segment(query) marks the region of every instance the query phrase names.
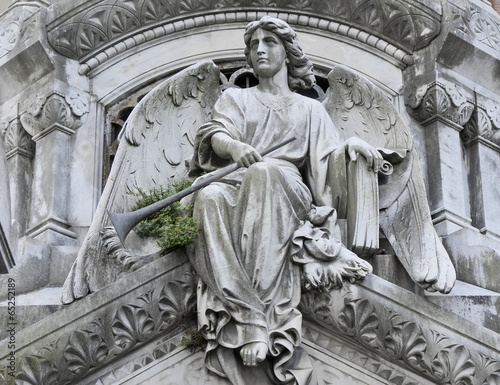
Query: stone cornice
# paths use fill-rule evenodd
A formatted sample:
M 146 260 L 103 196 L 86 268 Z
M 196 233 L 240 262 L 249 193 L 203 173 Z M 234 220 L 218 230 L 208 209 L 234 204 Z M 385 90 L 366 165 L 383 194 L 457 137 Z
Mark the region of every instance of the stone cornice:
M 311 27 L 345 36 L 389 54 L 407 65 L 412 63 L 411 53 L 426 46 L 439 34 L 441 27 L 441 6 L 431 8 L 416 0 L 372 0 L 348 2 L 337 0 L 325 2 L 318 0 L 271 1 L 261 0 L 179 0 L 167 2 L 160 0 L 133 0 L 121 2 L 110 0 L 93 0 L 73 9 L 64 1 L 56 2 L 48 13 L 48 32 L 49 42 L 56 51 L 67 57 L 79 60 L 82 65 L 80 72 L 84 74 L 115 55 L 149 41 L 174 33 L 218 24 L 245 23 L 267 13 L 283 18 L 294 27 Z

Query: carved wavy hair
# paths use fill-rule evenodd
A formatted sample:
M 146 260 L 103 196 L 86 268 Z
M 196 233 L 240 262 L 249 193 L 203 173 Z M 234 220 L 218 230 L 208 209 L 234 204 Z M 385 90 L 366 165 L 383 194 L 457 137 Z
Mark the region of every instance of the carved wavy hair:
M 264 16 L 260 20 L 249 23 L 246 28 L 244 35 L 245 46 L 245 54 L 248 64 L 252 66 L 250 55 L 250 40 L 255 31 L 259 28 L 274 33 L 280 40 L 284 46 L 288 61 L 287 67 L 288 73 L 288 84 L 291 89 L 308 89 L 312 87 L 316 84 L 315 78 L 312 71 L 313 66 L 309 59 L 304 53 L 300 47 L 296 33 L 287 23 L 279 19 L 268 16 Z

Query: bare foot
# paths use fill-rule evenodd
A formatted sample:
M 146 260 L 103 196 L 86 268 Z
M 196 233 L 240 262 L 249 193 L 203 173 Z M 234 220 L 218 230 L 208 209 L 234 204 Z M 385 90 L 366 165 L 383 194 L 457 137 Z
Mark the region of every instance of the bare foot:
M 438 275 L 437 279 L 424 289 L 428 291 L 433 292 L 438 291 L 447 294 L 450 292 L 454 285 L 456 280 L 456 274 L 455 269 L 443 245 L 440 242 L 437 246 L 437 253 Z
M 244 365 L 249 366 L 257 366 L 257 364 L 261 362 L 265 359 L 268 352 L 268 347 L 266 343 L 262 342 L 254 342 L 246 345 L 241 348 L 240 353 Z

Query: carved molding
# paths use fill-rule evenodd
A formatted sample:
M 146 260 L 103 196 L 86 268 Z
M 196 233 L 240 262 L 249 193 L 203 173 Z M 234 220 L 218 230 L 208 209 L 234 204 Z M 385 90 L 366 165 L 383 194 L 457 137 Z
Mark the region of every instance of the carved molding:
M 413 89 L 407 97 L 407 102 L 414 112 L 415 117 L 425 125 L 430 122 L 439 119 L 451 122 L 459 131 L 468 122 L 472 115 L 475 103 L 466 90 L 455 84 L 440 80 L 442 81 L 432 83 L 418 90 Z
M 178 272 L 175 277 L 171 275 L 167 282 L 148 291 L 126 304 L 117 305 L 112 303 L 107 306 L 106 312 L 78 327 L 74 327 L 66 334 L 43 347 L 24 355 L 16 351 L 18 359 L 16 378 L 8 376 L 6 369 L 0 370 L 0 382 L 8 384 L 13 383 L 17 384 L 48 385 L 66 384 L 83 378 L 93 371 L 151 341 L 174 331 L 179 324 L 194 314 L 196 303 L 196 285 L 193 274 Z
M 495 385 L 500 378 L 500 361 L 472 348 L 465 346 L 449 335 L 433 328 L 432 322 L 425 326 L 403 314 L 375 303 L 366 298 L 355 298 L 348 287 L 339 292 L 324 293 L 310 292 L 304 295 L 301 310 L 306 317 L 315 321 L 337 334 L 345 336 L 357 342 L 361 349 L 365 349 L 388 361 L 434 381 L 439 384 L 488 385 Z
M 8 159 L 17 154 L 19 154 L 29 158 L 33 158 L 35 151 L 35 144 L 32 140 L 31 137 L 23 127 L 19 118 L 17 118 L 10 123 L 5 130 L 5 147 L 6 155 L 7 159 Z
M 65 56 L 84 63 L 80 71 L 82 75 L 112 57 L 142 43 L 181 31 L 218 24 L 250 21 L 265 13 L 272 13 L 284 19 L 292 25 L 307 26 L 343 35 L 371 46 L 393 56 L 405 64 L 412 64 L 411 52 L 427 46 L 441 31 L 441 13 L 427 7 L 415 0 L 358 0 L 347 2 L 339 0 L 325 2 L 318 0 L 206 0 L 202 1 L 184 0 L 167 1 L 163 0 L 132 0 L 121 2 L 111 0 L 89 1 L 87 6 L 78 8 L 72 15 L 59 19 L 49 20 L 48 33 L 50 43 L 55 50 Z
M 33 136 L 33 140 L 37 140 L 55 129 L 63 131 L 69 135 L 73 134 L 75 129 L 81 124 L 84 117 L 90 110 L 90 98 L 82 92 L 71 91 L 65 94 L 58 92 L 54 92 L 48 95 L 38 96 L 26 112 L 22 113 L 20 118 L 23 125 L 29 133 Z

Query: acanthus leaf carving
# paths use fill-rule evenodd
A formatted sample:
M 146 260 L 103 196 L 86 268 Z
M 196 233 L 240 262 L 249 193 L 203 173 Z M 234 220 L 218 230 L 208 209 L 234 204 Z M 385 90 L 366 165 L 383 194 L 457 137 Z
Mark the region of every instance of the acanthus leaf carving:
M 70 337 L 66 348 L 63 353 L 63 357 L 66 363 L 69 372 L 75 375 L 80 375 L 88 371 L 92 367 L 96 366 L 105 361 L 108 351 L 108 347 L 103 338 L 100 334 L 85 330 L 81 331 L 77 329 Z
M 439 351 L 434 359 L 432 363 L 432 370 L 435 376 L 441 380 L 443 384 L 472 385 L 475 372 L 475 367 L 470 358 L 470 353 L 466 347 L 459 345 L 451 345 Z
M 367 346 L 378 349 L 379 345 L 377 335 L 377 330 L 379 326 L 379 318 L 372 305 L 368 300 L 364 299 L 362 300 L 355 300 L 347 303 L 339 317 L 339 325 L 342 330 Z
M 59 383 L 61 377 L 59 372 L 50 360 L 37 355 L 25 357 L 22 361 L 15 379 L 16 384 L 23 385 L 51 385 Z

